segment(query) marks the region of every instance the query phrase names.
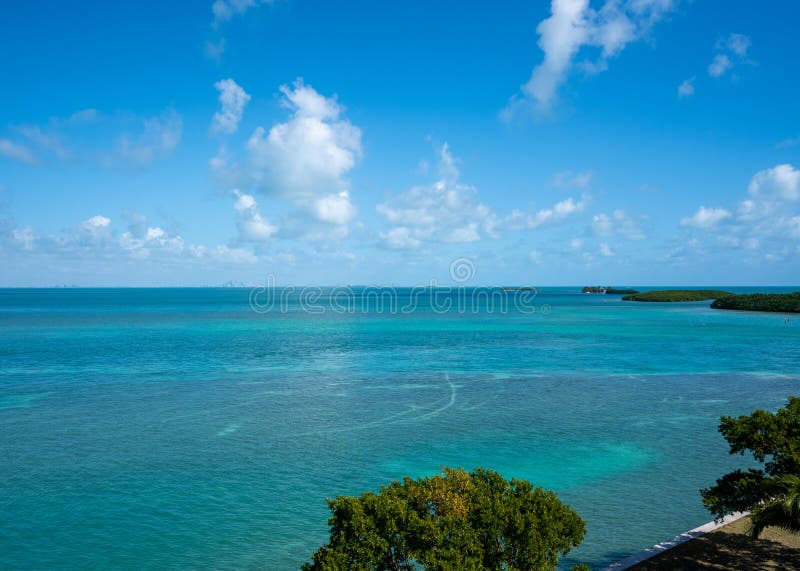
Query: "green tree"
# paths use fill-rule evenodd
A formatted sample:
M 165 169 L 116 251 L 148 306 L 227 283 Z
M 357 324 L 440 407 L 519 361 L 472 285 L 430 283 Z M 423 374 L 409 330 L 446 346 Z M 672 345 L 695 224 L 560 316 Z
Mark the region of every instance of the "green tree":
M 719 478 L 714 486 L 701 490 L 704 505 L 718 519 L 732 512 L 749 510 L 753 512 L 753 533 L 756 537 L 766 526 L 778 525 L 787 529 L 800 529 L 800 438 L 800 398 L 790 396 L 787 406 L 774 413 L 761 410 L 736 418 L 723 416 L 718 429 L 729 443 L 729 453 L 743 455 L 748 452 L 764 467 L 758 469 L 736 470 Z
M 473 472 L 446 468 L 441 475 L 417 479 L 406 478 L 383 487 L 378 494 L 369 492 L 357 497 L 340 496 L 327 502 L 331 511 L 329 541 L 313 554 L 312 562 L 302 566 L 305 571 L 408 571 L 421 568 L 432 571 L 506 570 L 511 571 L 549 571 L 555 569 L 559 558 L 582 541 L 585 531 L 585 523 L 574 510 L 563 504 L 553 492 L 534 487 L 525 480 L 506 480 L 495 472 L 478 468 Z
M 765 528 L 770 526 L 779 527 L 787 531 L 800 532 L 800 478 L 792 475 L 785 475 L 770 483 L 768 491 L 769 499 L 754 509 L 752 516 L 752 525 L 751 534 L 757 538 Z

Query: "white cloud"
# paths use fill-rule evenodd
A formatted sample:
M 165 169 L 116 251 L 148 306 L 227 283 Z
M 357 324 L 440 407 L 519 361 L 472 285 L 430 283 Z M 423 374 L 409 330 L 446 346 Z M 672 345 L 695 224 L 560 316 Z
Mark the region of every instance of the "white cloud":
M 708 67 L 708 72 L 710 76 L 716 78 L 724 75 L 727 71 L 733 67 L 733 63 L 727 54 L 717 54 L 713 59 L 711 63 Z
M 800 171 L 786 163 L 757 172 L 752 178 L 748 186 L 748 197 L 740 202 L 734 214 L 722 209 L 702 209 L 690 219 L 683 219 L 682 224 L 701 229 L 716 241 L 706 241 L 710 252 L 715 247 L 742 250 L 745 259 L 753 262 L 759 259 L 773 261 L 787 258 L 794 249 L 800 248 L 800 214 L 797 210 L 800 197 Z M 717 223 L 725 219 L 724 226 Z
M 216 42 L 206 41 L 204 50 L 206 57 L 217 62 L 221 61 L 222 54 L 224 53 L 226 45 L 226 38 L 221 38 Z
M 260 258 L 246 248 L 225 245 L 209 246 L 187 243 L 183 237 L 158 226 L 148 225 L 144 216 L 128 212 L 129 226 L 128 230 L 119 234 L 115 232 L 111 219 L 102 215 L 96 215 L 84 220 L 72 229 L 56 234 L 40 234 L 30 227 L 15 227 L 11 221 L 3 233 L 11 240 L 5 243 L 32 263 L 51 264 L 53 259 L 71 261 L 69 267 L 74 269 L 99 263 L 104 266 L 114 260 L 125 260 L 126 264 L 151 264 L 138 267 L 161 270 L 176 267 L 219 268 L 225 265 L 252 264 Z
M 64 146 L 56 134 L 45 132 L 41 127 L 33 125 L 24 125 L 16 129 L 21 133 L 29 140 L 40 148 L 53 153 L 58 158 L 62 160 L 70 158 L 71 154 Z
M 576 201 L 571 197 L 557 203 L 552 207 L 541 209 L 534 214 L 527 214 L 517 209 L 513 210 L 509 216 L 505 218 L 505 226 L 511 229 L 535 229 L 564 219 L 584 209 L 586 205 L 586 199 Z
M 634 240 L 640 240 L 645 238 L 645 234 L 639 222 L 630 216 L 623 210 L 617 208 L 610 216 L 604 213 L 593 216 L 592 227 L 593 232 L 599 236 L 622 236 Z
M 243 14 L 251 8 L 263 4 L 267 4 L 272 2 L 272 0 L 216 0 L 212 5 L 212 12 L 214 17 L 213 24 L 216 26 L 231 19 L 235 15 Z
M 751 45 L 751 41 L 749 37 L 743 34 L 731 33 L 725 38 L 721 39 L 716 42 L 715 48 L 718 52 L 714 57 L 708 67 L 708 73 L 711 78 L 719 78 L 735 67 L 736 63 L 743 62 Z
M 731 213 L 725 209 L 719 208 L 707 208 L 701 205 L 698 210 L 693 216 L 684 218 L 679 222 L 683 226 L 708 229 L 716 226 L 724 220 L 731 217 Z
M 348 175 L 361 155 L 361 130 L 341 117 L 343 110 L 335 98 L 325 97 L 298 79 L 293 86 L 282 86 L 283 106 L 292 112 L 288 121 L 274 125 L 268 132 L 262 126 L 256 129 L 247 143 L 251 174 L 254 183 L 268 194 L 288 200 L 318 221 L 338 225 L 345 225 L 355 217 L 355 208 L 350 201 Z
M 615 254 L 609 244 L 605 243 L 601 243 L 600 246 L 599 250 L 601 255 L 605 257 L 611 257 L 615 255 Z
M 12 236 L 15 241 L 21 245 L 24 250 L 29 251 L 34 250 L 34 245 L 37 239 L 36 235 L 31 227 L 25 227 L 19 229 L 15 228 L 12 232 Z
M 377 205 L 376 209 L 394 228 L 380 235 L 385 244 L 395 248 L 415 248 L 426 242 L 449 242 L 458 243 L 478 241 L 484 237 L 496 237 L 497 217 L 489 207 L 475 200 L 476 188 L 459 182 L 460 172 L 446 142 L 439 151 L 439 179 L 431 185 L 413 187 L 391 200 Z
M 213 171 L 218 172 L 222 171 L 227 165 L 227 151 L 225 145 L 222 145 L 219 149 L 216 155 L 209 160 L 209 166 Z
M 679 85 L 677 90 L 679 98 L 686 98 L 694 95 L 695 91 L 694 83 L 696 78 L 694 76 L 690 78 L 685 80 Z
M 183 126 L 182 117 L 173 109 L 169 109 L 160 115 L 145 119 L 143 123 L 143 131 L 136 137 L 132 139 L 129 135 L 123 135 L 120 140 L 119 147 L 119 154 L 123 159 L 140 164 L 146 164 L 158 159 L 166 158 L 172 153 L 181 140 Z
M 232 191 L 237 198 L 234 207 L 237 213 L 237 225 L 239 232 L 240 239 L 244 241 L 265 241 L 272 237 L 277 231 L 277 227 L 269 223 L 269 221 L 261 215 L 258 205 L 253 196 L 241 192 L 236 189 Z
M 673 0 L 606 0 L 599 10 L 591 8 L 588 0 L 551 0 L 551 15 L 537 25 L 538 44 L 544 53 L 544 60 L 535 67 L 528 82 L 522 86 L 522 99 L 515 97 L 502 115 L 508 119 L 521 103 L 531 102 L 541 111 L 549 111 L 557 98 L 559 87 L 566 81 L 575 58 L 584 46 L 600 48 L 600 53 L 596 61 L 585 61 L 580 65 L 586 72 L 595 73 L 605 70 L 610 59 L 616 56 L 630 43 L 646 36 L 652 26 L 673 8 Z
M 719 40 L 716 45 L 717 49 L 722 50 L 727 50 L 732 52 L 739 57 L 745 57 L 751 45 L 751 39 L 747 35 L 736 33 L 732 33 L 726 38 Z
M 111 220 L 104 216 L 100 215 L 96 215 L 80 223 L 80 228 L 91 240 L 96 240 L 108 237 L 110 235 L 109 230 Z
M 339 225 L 345 225 L 352 221 L 356 215 L 356 209 L 351 203 L 348 191 L 341 191 L 341 193 L 329 195 L 316 199 L 313 204 L 313 211 L 316 217 L 321 221 Z
M 185 241 L 180 235 L 172 235 L 160 227 L 148 227 L 143 235 L 138 236 L 131 232 L 126 232 L 121 235 L 119 239 L 119 246 L 130 256 L 137 259 L 141 259 L 149 257 L 152 252 L 165 253 L 175 255 L 181 254 L 184 250 Z
M 532 264 L 537 265 L 541 264 L 542 260 L 542 253 L 536 249 L 532 249 L 529 255 L 529 258 Z
M 0 155 L 4 156 L 10 159 L 33 166 L 38 165 L 40 161 L 38 159 L 28 147 L 14 142 L 8 139 L 0 139 Z
M 776 148 L 779 149 L 789 148 L 800 144 L 800 135 L 795 137 L 787 138 L 782 140 L 775 145 Z
M 553 178 L 553 185 L 558 188 L 564 188 L 571 189 L 576 188 L 581 189 L 585 189 L 589 187 L 593 177 L 593 173 L 589 171 L 575 173 L 571 171 L 563 171 L 555 174 Z
M 414 249 L 419 248 L 422 244 L 421 240 L 413 237 L 412 230 L 408 227 L 395 227 L 384 233 L 384 232 L 379 233 L 379 236 L 382 241 L 391 248 L 396 249 Z
M 109 226 L 111 222 L 109 218 L 100 215 L 96 215 L 86 220 L 82 223 L 82 227 L 88 229 L 92 229 L 105 228 Z
M 779 164 L 774 167 L 760 171 L 753 176 L 748 187 L 748 191 L 752 196 L 764 199 L 774 199 L 790 201 L 794 201 L 800 199 L 800 170 L 796 169 L 790 164 Z
M 90 162 L 107 167 L 113 166 L 121 160 L 143 165 L 170 156 L 181 140 L 183 127 L 182 117 L 173 109 L 169 108 L 158 115 L 149 117 L 122 110 L 113 114 L 103 114 L 94 109 L 83 109 L 64 117 L 51 117 L 47 122 L 40 125 L 20 125 L 11 127 L 26 139 L 27 145 L 22 145 L 6 139 L 0 139 L 0 154 L 33 165 L 41 164 L 44 158 L 52 158 L 62 161 Z
M 248 250 L 243 248 L 231 247 L 224 245 L 220 245 L 210 249 L 204 250 L 204 254 L 217 261 L 234 263 L 238 264 L 243 263 L 252 264 L 258 262 L 258 257 Z
M 237 129 L 243 115 L 244 109 L 252 97 L 231 78 L 215 82 L 214 86 L 219 92 L 219 99 L 221 106 L 221 110 L 215 113 L 212 119 L 212 123 L 211 128 L 213 132 L 222 133 L 234 133 Z

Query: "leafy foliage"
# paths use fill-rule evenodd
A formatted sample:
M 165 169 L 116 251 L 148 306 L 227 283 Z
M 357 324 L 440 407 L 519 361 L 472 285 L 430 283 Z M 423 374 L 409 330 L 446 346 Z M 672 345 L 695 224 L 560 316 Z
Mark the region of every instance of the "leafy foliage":
M 436 571 L 480 570 L 547 571 L 555 569 L 559 558 L 582 541 L 585 531 L 585 523 L 574 510 L 563 504 L 553 492 L 534 487 L 525 480 L 506 480 L 496 472 L 480 469 L 471 472 L 446 468 L 441 475 L 415 480 L 407 477 L 382 488 L 379 494 L 369 492 L 357 497 L 340 496 L 327 502 L 331 511 L 329 542 L 313 554 L 312 562 L 302 566 L 305 571 L 353 570 L 358 571 L 409 571 L 420 568 Z
M 783 294 L 751 294 L 731 295 L 717 299 L 711 304 L 711 308 L 737 310 L 800 313 L 800 292 Z
M 755 508 L 753 512 L 751 533 L 753 537 L 758 537 L 765 528 L 771 526 L 779 527 L 787 531 L 800 532 L 800 477 L 792 475 L 786 475 L 775 480 L 771 480 L 767 489 L 770 499 Z
M 624 296 L 622 299 L 628 301 L 657 302 L 682 302 L 701 301 L 725 297 L 734 295 L 731 293 L 719 290 L 658 290 Z
M 762 469 L 737 470 L 720 477 L 714 486 L 701 490 L 704 505 L 717 519 L 736 511 L 753 510 L 753 529 L 756 537 L 765 526 L 778 525 L 792 530 L 800 528 L 800 444 L 800 397 L 789 397 L 787 406 L 774 413 L 761 410 L 736 418 L 723 416 L 718 429 L 729 443 L 729 454 L 743 454 L 749 452 L 755 460 L 763 465 Z

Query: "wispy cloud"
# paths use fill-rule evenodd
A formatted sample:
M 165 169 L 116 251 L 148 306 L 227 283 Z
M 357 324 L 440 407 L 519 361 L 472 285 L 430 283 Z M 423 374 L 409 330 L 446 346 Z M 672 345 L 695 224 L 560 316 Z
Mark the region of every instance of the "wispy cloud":
M 515 95 L 501 115 L 505 120 L 511 118 L 520 108 L 531 107 L 540 112 L 550 112 L 557 100 L 559 88 L 565 83 L 575 63 L 575 59 L 585 46 L 600 50 L 593 58 L 580 61 L 580 68 L 586 73 L 598 73 L 607 69 L 609 61 L 620 54 L 628 44 L 646 37 L 652 27 L 673 9 L 674 2 L 670 0 L 606 0 L 597 11 L 591 7 L 588 0 L 552 0 L 551 15 L 537 25 L 538 43 L 544 55 L 542 62 L 534 68 L 530 78 L 521 88 L 521 94 Z
M 9 159 L 32 166 L 36 166 L 40 164 L 40 161 L 27 146 L 17 143 L 8 139 L 0 139 L 0 155 Z
M 708 75 L 713 78 L 718 78 L 723 76 L 735 67 L 737 63 L 745 62 L 751 45 L 751 41 L 749 37 L 743 34 L 735 33 L 728 34 L 728 36 L 717 41 L 715 45 L 715 50 L 717 51 L 708 67 Z
M 250 9 L 263 4 L 270 4 L 273 0 L 215 0 L 211 8 L 213 16 L 213 25 L 216 26 L 231 19 L 236 15 L 242 15 Z
M 134 135 L 126 133 L 120 137 L 118 145 L 118 154 L 123 160 L 133 163 L 142 165 L 150 163 L 157 159 L 162 159 L 168 157 L 181 141 L 183 129 L 182 117 L 175 110 L 170 108 L 158 116 L 150 117 L 143 120 L 141 131 Z
M 695 88 L 694 83 L 696 78 L 694 76 L 685 80 L 679 85 L 677 90 L 678 96 L 680 99 L 691 97 L 695 92 Z
M 211 6 L 211 10 L 213 17 L 212 24 L 212 28 L 218 31 L 222 25 L 238 15 L 242 15 L 251 9 L 263 5 L 272 4 L 273 0 L 215 0 Z M 221 36 L 215 41 L 207 41 L 204 49 L 205 53 L 208 58 L 219 62 L 226 48 L 226 38 Z
M 719 208 L 707 208 L 701 205 L 696 212 L 692 216 L 683 218 L 680 223 L 683 226 L 689 226 L 697 228 L 713 228 L 720 224 L 722 221 L 731 217 L 731 213 L 725 209 Z
M 213 85 L 219 93 L 219 101 L 221 106 L 221 110 L 215 113 L 212 119 L 211 128 L 212 132 L 232 134 L 236 131 L 242 118 L 245 107 L 252 97 L 243 90 L 234 80 L 229 78 L 217 82 Z
M 567 189 L 588 189 L 591 183 L 594 175 L 591 171 L 582 172 L 562 171 L 555 174 L 553 178 L 553 185 L 558 188 Z

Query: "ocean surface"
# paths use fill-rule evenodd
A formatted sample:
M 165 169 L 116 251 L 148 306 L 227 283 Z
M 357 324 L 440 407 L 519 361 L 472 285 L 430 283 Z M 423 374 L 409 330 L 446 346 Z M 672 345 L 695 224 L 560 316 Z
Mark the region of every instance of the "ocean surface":
M 0 569 L 297 569 L 327 537 L 327 497 L 373 490 L 404 475 L 430 475 L 444 466 L 486 467 L 554 490 L 589 522 L 585 543 L 569 555 L 564 567 L 583 560 L 596 568 L 710 520 L 697 491 L 748 459 L 730 456 L 717 428 L 719 417 L 781 407 L 789 395 L 800 395 L 800 316 L 711 310 L 706 303 L 661 304 L 622 302 L 619 296 L 581 294 L 579 288 L 544 288 L 534 292 L 398 290 L 371 296 L 364 291 L 211 289 L 0 289 Z M 800 288 L 724 288 L 733 291 L 793 291 Z

